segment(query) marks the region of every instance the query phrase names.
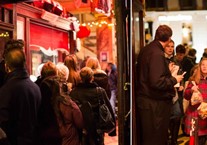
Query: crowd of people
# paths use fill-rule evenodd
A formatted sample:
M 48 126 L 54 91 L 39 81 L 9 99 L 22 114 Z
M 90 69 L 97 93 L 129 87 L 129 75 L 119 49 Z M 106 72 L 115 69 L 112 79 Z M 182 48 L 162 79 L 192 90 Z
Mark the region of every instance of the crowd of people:
M 100 102 L 99 97 L 102 96 L 105 104 L 109 110 L 115 124 L 116 123 L 117 113 L 116 107 L 117 95 L 117 72 L 116 65 L 110 62 L 107 65 L 106 70 L 102 70 L 98 59 L 94 57 L 88 57 L 79 67 L 76 55 L 72 54 L 65 57 L 63 62 L 56 63 L 49 61 L 45 62 L 41 69 L 40 75 L 35 82 L 31 81 L 26 65 L 26 59 L 24 51 L 24 42 L 21 40 L 11 40 L 6 43 L 4 50 L 3 59 L 0 64 L 0 144 L 7 145 L 104 145 L 104 132 L 99 127 L 99 112 Z M 197 128 L 198 145 L 206 145 L 207 141 L 207 56 L 205 50 L 202 58 L 196 64 L 196 50 L 183 44 L 177 44 L 171 39 L 173 32 L 169 26 L 165 25 L 160 25 L 157 29 L 155 35 L 155 39 L 140 50 L 137 62 L 137 75 L 136 114 L 137 133 L 137 137 L 139 145 L 178 145 L 178 134 L 181 126 L 183 135 L 188 136 L 192 135 L 192 120 L 197 120 Z M 116 126 L 108 132 L 109 136 L 116 136 Z M 82 110 L 80 106 L 87 105 L 91 110 Z
M 207 145 L 207 101 L 206 97 L 207 87 L 207 56 L 204 50 L 203 56 L 197 64 L 196 61 L 196 49 L 190 48 L 184 44 L 179 44 L 175 45 L 175 42 L 171 39 L 173 32 L 169 26 L 165 25 L 160 25 L 156 31 L 154 40 L 141 49 L 138 57 L 137 70 L 137 94 L 136 98 L 137 114 L 136 113 L 138 136 L 138 145 L 178 145 L 178 136 L 180 128 L 184 136 L 188 136 L 189 138 L 193 135 L 198 140 L 194 140 L 196 145 Z
M 50 61 L 45 62 L 41 69 L 40 75 L 34 83 L 30 78 L 26 67 L 26 59 L 24 51 L 24 42 L 21 40 L 9 40 L 6 44 L 4 49 L 3 60 L 1 61 L 0 74 L 1 74 L 0 87 L 0 144 L 5 145 L 104 145 L 104 134 L 106 133 L 110 136 L 116 136 L 116 126 L 111 128 L 110 132 L 105 132 L 101 129 L 99 120 L 100 116 L 99 108 L 100 106 L 100 97 L 101 95 L 112 117 L 114 124 L 116 124 L 116 118 L 117 114 L 115 109 L 116 105 L 117 85 L 117 73 L 115 64 L 109 62 L 105 71 L 102 70 L 98 59 L 94 57 L 88 57 L 81 69 L 78 69 L 77 57 L 73 54 L 66 56 L 63 62 L 58 62 L 56 65 L 54 62 Z M 81 106 L 84 106 L 86 102 L 92 111 L 86 109 L 82 111 Z

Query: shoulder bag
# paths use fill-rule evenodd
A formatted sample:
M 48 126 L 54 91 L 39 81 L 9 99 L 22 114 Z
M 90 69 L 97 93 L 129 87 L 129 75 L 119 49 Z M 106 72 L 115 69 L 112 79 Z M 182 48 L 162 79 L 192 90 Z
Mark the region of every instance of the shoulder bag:
M 100 130 L 101 130 L 106 133 L 108 133 L 112 132 L 115 128 L 115 123 L 111 113 L 105 102 L 102 90 L 102 88 L 97 87 L 98 94 L 101 94 L 97 96 L 99 96 L 99 125 L 98 125 Z

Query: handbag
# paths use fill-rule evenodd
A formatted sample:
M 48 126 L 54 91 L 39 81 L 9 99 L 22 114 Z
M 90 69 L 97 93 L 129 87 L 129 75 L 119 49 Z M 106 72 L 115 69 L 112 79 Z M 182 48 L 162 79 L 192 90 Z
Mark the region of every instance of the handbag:
M 198 111 L 199 116 L 203 119 L 206 119 L 207 117 L 207 103 L 206 102 L 202 102 L 197 109 Z
M 110 111 L 105 102 L 102 90 L 102 88 L 97 87 L 97 91 L 100 92 L 101 95 L 98 96 L 100 96 L 99 99 L 99 121 L 98 128 L 103 131 L 103 132 L 108 133 L 112 132 L 115 128 L 115 122 Z

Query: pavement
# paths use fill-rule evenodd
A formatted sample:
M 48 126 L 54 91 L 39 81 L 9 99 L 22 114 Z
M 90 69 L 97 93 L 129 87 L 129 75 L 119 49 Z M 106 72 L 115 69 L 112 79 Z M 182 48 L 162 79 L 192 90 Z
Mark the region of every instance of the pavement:
M 178 137 L 178 144 L 181 145 L 189 145 L 189 138 L 190 137 L 186 136 L 180 134 Z
M 105 145 L 118 145 L 118 125 L 116 126 L 117 135 L 112 137 L 111 136 L 108 136 L 108 134 L 105 133 L 104 142 Z M 118 123 L 117 123 L 118 124 Z
M 118 145 L 118 125 L 117 127 L 117 136 L 111 137 L 112 136 L 108 136 L 108 134 L 105 134 L 104 140 L 105 144 L 106 145 Z M 178 139 L 178 144 L 181 145 L 189 145 L 189 137 L 182 134 L 182 132 L 180 128 Z

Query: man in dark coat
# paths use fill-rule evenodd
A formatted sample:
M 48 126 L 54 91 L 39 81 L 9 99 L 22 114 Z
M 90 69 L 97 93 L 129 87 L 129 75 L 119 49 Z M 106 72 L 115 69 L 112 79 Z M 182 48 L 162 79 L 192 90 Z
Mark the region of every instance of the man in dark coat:
M 5 78 L 7 74 L 5 68 L 5 62 L 4 58 L 6 53 L 10 50 L 15 48 L 16 50 L 16 48 L 21 49 L 23 50 L 24 46 L 24 41 L 21 39 L 16 39 L 18 40 L 14 39 L 10 39 L 10 40 L 6 42 L 4 49 L 3 56 L 2 56 L 3 58 L 0 63 L 0 77 L 1 75 L 0 80 L 0 87 L 3 86 L 4 82 L 5 82 Z
M 5 54 L 5 65 L 7 72 L 7 76 L 4 84 L 0 89 L 0 127 L 3 129 L 7 136 L 7 138 L 11 145 L 35 145 L 36 136 L 37 118 L 37 114 L 39 106 L 41 99 L 41 95 L 39 87 L 34 83 L 30 79 L 28 74 L 25 68 L 25 63 L 26 61 L 24 52 L 21 49 L 17 48 L 9 51 Z
M 167 142 L 168 128 L 170 117 L 170 112 L 172 105 L 172 99 L 175 95 L 174 85 L 179 82 L 183 79 L 183 75 L 178 75 L 172 76 L 165 58 L 164 52 L 164 48 L 170 42 L 172 34 L 171 28 L 166 25 L 160 25 L 156 31 L 155 40 L 141 49 L 138 59 L 137 70 L 137 95 L 136 100 L 137 112 L 137 116 L 138 136 L 138 140 L 140 141 L 140 145 L 165 145 Z

